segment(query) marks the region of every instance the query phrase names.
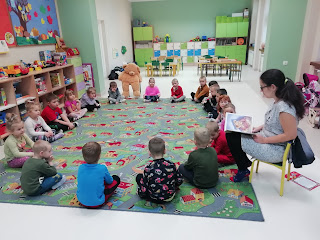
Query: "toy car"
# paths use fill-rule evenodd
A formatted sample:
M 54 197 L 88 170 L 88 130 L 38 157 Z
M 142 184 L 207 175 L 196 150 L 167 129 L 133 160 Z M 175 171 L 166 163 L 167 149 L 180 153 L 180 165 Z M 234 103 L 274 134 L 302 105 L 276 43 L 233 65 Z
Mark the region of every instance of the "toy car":
M 46 64 L 47 67 L 52 67 L 56 66 L 56 63 L 52 61 L 47 61 Z
M 10 77 L 16 77 L 21 76 L 21 71 L 20 69 L 16 69 L 12 68 L 14 69 L 10 68 L 12 69 L 4 69 L 4 70 L 8 75 Z

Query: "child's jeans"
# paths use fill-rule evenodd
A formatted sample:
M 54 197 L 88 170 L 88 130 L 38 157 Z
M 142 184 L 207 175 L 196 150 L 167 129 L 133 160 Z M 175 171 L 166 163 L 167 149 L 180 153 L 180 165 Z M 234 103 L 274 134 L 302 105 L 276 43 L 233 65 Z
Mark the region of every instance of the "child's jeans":
M 88 110 L 85 108 L 82 109 L 78 112 L 80 113 L 69 113 L 68 116 L 69 118 L 73 118 L 74 121 L 75 119 L 75 121 L 83 117 Z
M 145 99 L 150 101 L 153 102 L 157 102 L 159 98 L 159 96 L 157 95 L 155 96 L 145 96 Z
M 112 196 L 114 192 L 117 188 L 120 183 L 120 179 L 117 175 L 113 175 L 113 182 L 110 184 L 106 184 L 105 182 L 105 188 L 104 192 L 105 196 L 105 202 L 103 204 L 95 206 L 87 206 L 80 203 L 83 206 L 87 208 L 93 209 L 95 208 L 99 208 L 105 205 L 106 204 L 108 199 Z
M 30 158 L 30 156 L 26 156 L 24 157 L 20 157 L 14 158 L 11 160 L 7 162 L 8 166 L 12 168 L 21 168 L 26 161 Z M 26 151 L 28 152 L 32 152 L 31 148 L 30 150 Z
M 193 171 L 187 170 L 184 166 L 184 164 L 181 164 L 178 169 L 179 171 L 183 176 L 185 178 L 189 181 L 190 184 L 194 185 L 193 178 L 194 178 L 194 174 Z
M 41 184 L 39 189 L 38 190 L 34 195 L 35 196 L 40 195 L 52 189 L 52 187 L 56 184 L 61 181 L 62 177 L 62 175 L 61 173 L 57 173 L 57 174 L 51 177 L 46 177 Z

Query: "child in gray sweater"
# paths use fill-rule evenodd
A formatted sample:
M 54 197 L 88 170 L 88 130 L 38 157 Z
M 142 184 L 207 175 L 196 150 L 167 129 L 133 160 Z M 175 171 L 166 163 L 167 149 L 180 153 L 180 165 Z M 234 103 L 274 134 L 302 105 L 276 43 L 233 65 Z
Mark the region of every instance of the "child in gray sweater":
M 120 94 L 119 89 L 117 87 L 117 83 L 113 81 L 111 83 L 110 81 L 110 86 L 108 91 L 109 97 L 108 97 L 110 105 L 111 104 L 117 104 L 122 102 L 126 102 L 125 101 L 124 97 Z

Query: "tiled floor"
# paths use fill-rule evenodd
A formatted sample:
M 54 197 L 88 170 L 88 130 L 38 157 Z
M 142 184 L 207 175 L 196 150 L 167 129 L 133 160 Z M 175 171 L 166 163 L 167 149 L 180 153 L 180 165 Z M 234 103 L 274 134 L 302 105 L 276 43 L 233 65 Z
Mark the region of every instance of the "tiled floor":
M 253 184 L 266 222 L 254 222 L 192 217 L 112 211 L 100 211 L 81 209 L 29 206 L 9 204 L 0 204 L 0 213 L 1 239 L 54 239 L 58 238 L 63 239 L 139 239 L 143 238 L 158 239 L 211 239 L 215 238 L 234 239 L 283 239 L 301 239 L 314 240 L 319 239 L 320 191 L 320 187 L 310 192 L 291 182 L 285 183 L 284 196 L 279 197 L 280 171 L 261 164 L 259 174 L 254 175 Z M 261 97 L 259 86 L 259 72 L 255 72 L 246 65 L 243 70 L 242 81 L 229 82 L 226 77 L 208 77 L 208 81 L 213 80 L 219 81 L 220 86 L 226 88 L 238 112 L 252 115 L 256 125 L 263 123 L 264 115 L 270 101 Z M 196 75 L 196 67 L 186 67 L 177 77 L 187 97 L 189 97 L 190 92 L 196 90 L 199 76 Z M 320 138 L 320 130 L 311 128 L 304 118 L 299 125 L 305 130 L 309 141 L 316 155 L 320 157 L 320 150 L 318 146 Z M 320 183 L 320 165 L 318 158 L 312 165 L 294 170 Z M 162 97 L 166 98 L 170 96 L 171 81 L 173 77 L 156 77 L 156 84 L 160 89 Z M 142 70 L 143 81 L 142 86 L 143 92 L 147 84 L 148 79 Z M 3 147 L 0 147 L 0 157 L 3 157 Z

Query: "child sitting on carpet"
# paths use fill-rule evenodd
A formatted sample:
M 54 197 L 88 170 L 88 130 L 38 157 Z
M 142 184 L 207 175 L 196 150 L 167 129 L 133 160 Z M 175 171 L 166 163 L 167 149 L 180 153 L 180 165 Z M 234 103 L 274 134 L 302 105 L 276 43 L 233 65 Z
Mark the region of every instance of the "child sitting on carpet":
M 214 120 L 219 123 L 224 119 L 224 108 L 227 104 L 231 103 L 230 97 L 227 95 L 223 95 L 221 96 L 220 96 L 217 102 L 217 110 L 219 114 L 217 118 Z
M 56 131 L 51 129 L 40 115 L 40 108 L 39 104 L 34 102 L 35 101 L 30 101 L 25 104 L 26 105 L 26 109 L 29 117 L 26 120 L 24 124 L 26 131 L 27 135 L 34 141 L 41 140 L 46 140 L 44 141 L 52 142 L 61 138 L 64 136 L 64 133 L 57 133 Z
M 220 122 L 220 126 L 219 124 L 221 130 L 224 131 L 225 123 L 226 114 L 229 113 L 236 113 L 235 108 L 235 106 L 231 103 L 229 103 L 225 105 L 223 109 L 223 113 L 224 117 L 222 121 Z
M 209 89 L 206 83 L 206 77 L 204 76 L 202 77 L 200 77 L 199 80 L 200 85 L 197 90 L 196 93 L 192 92 L 191 91 L 191 95 L 192 101 L 196 101 L 194 102 L 198 103 L 202 102 L 205 97 L 208 97 L 209 93 Z
M 216 150 L 219 167 L 225 166 L 226 165 L 235 164 L 235 161 L 231 153 L 227 143 L 225 133 L 222 129 L 220 130 L 217 122 L 212 122 L 212 121 L 207 123 L 206 127 L 209 131 L 211 136 L 210 143 L 211 141 L 211 147 L 215 149 Z
M 225 95 L 227 95 L 227 90 L 223 88 L 222 88 L 218 90 L 217 89 L 216 98 L 216 102 L 218 102 L 220 96 Z
M 157 203 L 163 203 L 171 201 L 174 197 L 176 192 L 179 188 L 183 181 L 182 176 L 176 168 L 175 164 L 172 162 L 163 158 L 166 151 L 165 147 L 165 143 L 163 139 L 156 137 L 149 141 L 148 147 L 150 155 L 154 160 L 145 167 L 143 174 L 137 174 L 136 180 L 138 187 L 138 195 L 142 198 Z
M 24 124 L 16 114 L 10 113 L 6 113 L 6 126 L 7 130 L 10 134 L 6 140 L 4 145 L 4 149 L 5 159 L 9 167 L 14 168 L 21 168 L 27 159 L 34 155 L 31 149 L 34 143 L 24 132 Z
M 31 196 L 35 196 L 40 195 L 52 189 L 56 189 L 62 185 L 66 181 L 66 177 L 59 173 L 58 173 L 52 162 L 53 158 L 51 144 L 43 140 L 38 140 L 33 147 L 34 157 L 29 158 L 23 165 L 20 179 L 21 183 L 21 187 L 25 194 Z
M 98 100 L 96 100 L 96 89 L 93 87 L 89 87 L 86 92 L 86 93 L 83 94 L 80 100 L 81 102 L 81 108 L 86 108 L 89 112 L 96 111 L 100 108 L 100 104 Z
M 109 103 L 113 104 L 117 104 L 123 102 L 125 102 L 126 101 L 122 95 L 121 95 L 119 90 L 117 86 L 117 83 L 115 81 L 111 81 L 113 82 L 110 82 L 110 86 L 108 92 L 109 96 L 108 97 Z
M 193 185 L 199 188 L 208 188 L 215 187 L 218 181 L 218 171 L 217 152 L 211 147 L 207 147 L 210 143 L 210 134 L 208 129 L 204 128 L 197 128 L 194 133 L 194 142 L 197 148 L 197 149 L 190 153 L 187 162 L 179 166 L 179 170 L 184 177 Z
M 144 97 L 144 102 L 155 102 L 159 101 L 160 96 L 160 92 L 157 86 L 155 86 L 155 80 L 154 78 L 150 78 L 149 81 L 149 86 L 146 87 L 145 94 L 143 95 Z
M 88 142 L 83 146 L 82 150 L 82 154 L 84 159 L 86 163 L 79 166 L 78 173 L 78 182 L 77 197 L 80 203 L 84 206 L 88 208 L 97 208 L 101 207 L 105 205 L 120 183 L 120 178 L 116 175 L 111 176 L 106 166 L 98 164 L 101 154 L 101 146 L 96 142 Z
M 203 99 L 202 104 L 203 104 L 203 108 L 207 113 L 208 111 L 208 116 L 210 119 L 214 119 L 217 118 L 218 114 L 216 106 L 217 104 L 216 96 L 217 92 L 220 88 L 219 84 L 215 81 L 210 81 L 209 84 L 209 91 L 210 89 L 209 95 L 208 97 Z
M 87 108 L 81 109 L 81 105 L 80 100 L 76 99 L 76 97 L 71 89 L 67 89 L 65 93 L 65 109 L 68 117 L 74 121 L 76 121 L 84 116 L 87 111 Z
M 175 77 L 172 81 L 171 95 L 170 99 L 171 103 L 180 102 L 185 101 L 185 96 L 183 95 L 183 91 L 181 87 L 180 85 L 179 87 L 179 83 L 177 79 Z
M 46 95 L 46 100 L 48 104 L 44 109 L 41 114 L 42 117 L 49 126 L 50 128 L 55 130 L 57 132 L 70 130 L 79 125 L 77 122 L 71 123 L 66 114 L 62 113 L 62 110 L 57 106 L 59 106 L 59 102 L 58 98 L 55 94 L 51 93 L 50 93 Z

